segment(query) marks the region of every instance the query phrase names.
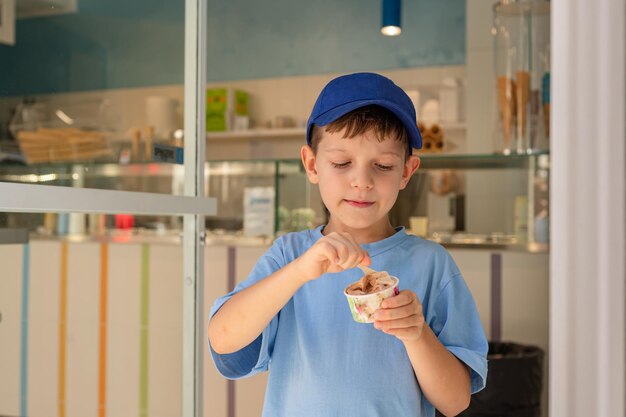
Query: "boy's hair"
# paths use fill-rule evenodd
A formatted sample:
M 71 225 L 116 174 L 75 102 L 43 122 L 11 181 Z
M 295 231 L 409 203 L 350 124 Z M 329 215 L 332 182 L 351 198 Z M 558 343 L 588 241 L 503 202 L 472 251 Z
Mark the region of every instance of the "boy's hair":
M 313 125 L 311 133 L 311 147 L 315 155 L 323 135 L 323 130 L 329 133 L 344 131 L 343 138 L 351 138 L 371 131 L 379 142 L 389 139 L 393 139 L 401 143 L 405 149 L 405 160 L 411 153 L 411 148 L 409 142 L 407 133 L 403 123 L 390 111 L 382 106 L 374 105 L 369 105 L 354 110 L 344 115 L 325 126 Z

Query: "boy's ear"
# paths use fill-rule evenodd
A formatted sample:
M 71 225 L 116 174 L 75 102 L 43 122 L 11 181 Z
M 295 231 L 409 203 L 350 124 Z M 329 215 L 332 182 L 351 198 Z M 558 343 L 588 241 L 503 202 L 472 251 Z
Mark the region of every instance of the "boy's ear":
M 302 162 L 308 178 L 311 183 L 316 184 L 319 182 L 316 165 L 316 158 L 313 149 L 307 145 L 303 145 L 301 149 L 301 156 Z
M 404 164 L 402 175 L 402 179 L 400 185 L 400 190 L 404 189 L 407 185 L 410 179 L 415 172 L 419 168 L 420 162 L 420 158 L 416 155 L 410 155 L 407 159 Z

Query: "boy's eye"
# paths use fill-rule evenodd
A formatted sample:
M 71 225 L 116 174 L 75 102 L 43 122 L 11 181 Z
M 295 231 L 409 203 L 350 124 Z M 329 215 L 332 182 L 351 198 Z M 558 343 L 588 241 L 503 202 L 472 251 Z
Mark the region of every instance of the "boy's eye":
M 331 165 L 335 168 L 344 168 L 348 166 L 350 162 L 346 162 L 340 163 L 331 162 Z
M 393 167 L 392 165 L 376 164 L 376 166 L 380 169 L 384 171 L 388 171 L 393 169 Z

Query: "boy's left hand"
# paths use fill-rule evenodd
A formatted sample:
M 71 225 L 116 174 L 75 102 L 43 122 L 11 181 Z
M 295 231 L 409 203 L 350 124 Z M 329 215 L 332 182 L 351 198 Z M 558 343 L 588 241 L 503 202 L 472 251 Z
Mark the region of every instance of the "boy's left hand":
M 425 321 L 422 310 L 422 306 L 416 294 L 409 290 L 403 290 L 396 296 L 385 299 L 378 310 L 374 313 L 374 327 L 403 341 L 417 340 L 421 337 Z

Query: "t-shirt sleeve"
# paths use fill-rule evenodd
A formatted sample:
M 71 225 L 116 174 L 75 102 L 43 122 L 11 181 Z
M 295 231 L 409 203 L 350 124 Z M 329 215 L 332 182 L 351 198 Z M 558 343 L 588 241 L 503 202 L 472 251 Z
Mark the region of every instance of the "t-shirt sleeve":
M 437 336 L 439 340 L 449 351 L 470 368 L 471 372 L 471 394 L 477 392 L 484 388 L 487 376 L 487 359 L 488 345 L 473 297 L 463 278 L 459 275 L 455 275 L 446 284 L 435 301 L 434 314 L 429 323 L 430 327 Z
M 238 379 L 254 375 L 268 369 L 278 326 L 280 312 L 270 322 L 259 336 L 252 342 L 238 351 L 228 354 L 220 354 L 214 351 L 208 339 L 207 340 L 213 361 L 219 373 L 229 379 Z M 233 295 L 263 279 L 282 267 L 282 257 L 277 241 L 257 262 L 247 279 L 236 286 L 233 291 L 216 300 L 212 306 L 209 315 L 209 321 L 216 313 Z

